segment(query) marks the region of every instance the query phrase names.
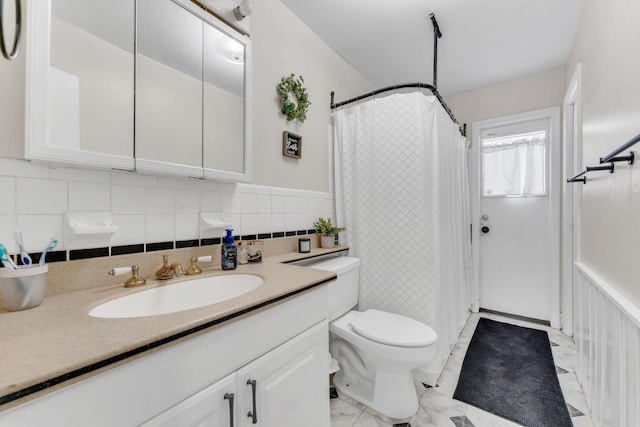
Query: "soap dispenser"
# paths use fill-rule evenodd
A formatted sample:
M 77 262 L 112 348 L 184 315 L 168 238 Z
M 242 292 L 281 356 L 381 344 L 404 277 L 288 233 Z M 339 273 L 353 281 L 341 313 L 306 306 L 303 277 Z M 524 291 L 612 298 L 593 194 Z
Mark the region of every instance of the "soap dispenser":
M 234 238 L 232 234 L 233 229 L 226 229 L 226 235 L 223 242 L 221 249 L 221 265 L 223 270 L 235 270 L 237 266 L 237 247 L 234 242 Z

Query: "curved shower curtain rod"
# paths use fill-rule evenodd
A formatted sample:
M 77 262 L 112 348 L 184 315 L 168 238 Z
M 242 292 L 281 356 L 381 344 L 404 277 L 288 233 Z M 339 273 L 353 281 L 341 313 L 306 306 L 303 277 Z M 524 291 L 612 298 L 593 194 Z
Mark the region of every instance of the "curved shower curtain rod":
M 331 99 L 330 108 L 335 109 L 376 95 L 381 93 L 398 90 L 399 89 L 412 88 L 429 89 L 438 100 L 453 122 L 457 125 L 462 136 L 466 136 L 466 124 L 461 126 L 450 109 L 434 86 L 424 83 L 408 83 L 406 84 L 401 84 L 387 87 L 369 92 L 342 102 L 334 103 L 335 93 L 333 90 L 331 93 Z
M 462 126 L 459 124 L 452 112 L 443 99 L 437 90 L 437 63 L 438 39 L 442 37 L 442 34 L 434 14 L 432 12 L 429 16 L 433 24 L 434 36 L 434 49 L 433 72 L 433 85 L 422 83 L 410 83 L 391 86 L 376 90 L 339 103 L 334 102 L 335 91 L 331 91 L 331 100 L 330 107 L 333 109 L 367 98 L 374 96 L 380 93 L 406 88 L 422 88 L 429 89 L 436 97 L 451 119 L 458 127 L 461 134 L 466 137 L 466 123 Z

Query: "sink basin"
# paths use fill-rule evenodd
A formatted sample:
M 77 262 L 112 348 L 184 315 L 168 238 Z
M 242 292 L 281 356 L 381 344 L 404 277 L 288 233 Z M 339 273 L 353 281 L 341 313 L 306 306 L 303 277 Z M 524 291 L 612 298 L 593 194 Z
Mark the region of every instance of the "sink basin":
M 251 291 L 262 285 L 264 281 L 261 277 L 247 274 L 233 274 L 227 275 L 200 278 L 162 286 L 122 297 L 105 303 L 91 310 L 89 314 L 93 317 L 104 318 L 128 318 L 158 315 L 182 311 L 204 306 L 223 301 L 236 297 Z

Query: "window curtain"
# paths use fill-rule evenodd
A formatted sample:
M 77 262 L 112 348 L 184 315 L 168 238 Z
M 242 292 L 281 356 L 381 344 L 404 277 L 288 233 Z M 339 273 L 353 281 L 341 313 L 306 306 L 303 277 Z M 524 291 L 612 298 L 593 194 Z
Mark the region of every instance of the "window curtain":
M 523 135 L 505 138 L 483 140 L 482 144 L 483 162 L 483 196 L 539 196 L 546 195 L 545 171 L 545 134 L 543 132 L 530 135 Z

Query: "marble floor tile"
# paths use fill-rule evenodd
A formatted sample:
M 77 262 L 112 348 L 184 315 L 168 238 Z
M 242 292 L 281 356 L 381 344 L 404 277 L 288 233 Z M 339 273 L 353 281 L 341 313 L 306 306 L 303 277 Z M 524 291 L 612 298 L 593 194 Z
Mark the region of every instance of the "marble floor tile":
M 560 383 L 565 399 L 565 401 L 576 409 L 585 414 L 589 414 L 588 406 L 581 387 L 574 375 L 574 379 L 569 381 L 565 381 Z
M 593 427 L 583 393 L 575 374 L 575 345 L 572 338 L 551 327 L 492 313 L 471 313 L 456 344 L 452 347 L 451 354 L 445 365 L 436 387 L 424 388 L 420 382 L 414 381 L 420 404 L 418 412 L 410 421 L 411 427 L 512 427 L 520 425 L 510 421 L 453 399 L 464 357 L 478 322 L 481 317 L 525 327 L 547 331 L 552 345 L 552 352 L 557 369 L 559 381 L 567 403 L 572 406 L 573 422 L 575 427 Z M 351 399 L 341 396 L 341 399 L 331 399 L 331 427 L 353 426 L 358 427 L 393 427 L 392 420 Z M 579 413 L 586 414 L 581 417 Z
M 576 417 L 572 418 L 573 426 L 576 427 L 593 427 L 593 424 L 589 416 L 581 416 L 580 417 Z
M 450 418 L 440 414 L 433 410 L 424 407 L 420 407 L 417 414 L 411 419 L 410 423 L 411 427 L 456 427 L 454 422 Z
M 518 424 L 503 418 L 474 407 L 468 404 L 468 409 L 466 415 L 469 420 L 473 423 L 475 427 L 522 427 Z
M 468 407 L 468 405 L 452 398 L 448 396 L 438 396 L 424 395 L 420 401 L 420 406 L 431 409 L 442 415 L 450 418 L 453 417 L 460 417 L 466 415 Z
M 353 426 L 356 427 L 393 427 L 393 424 L 388 423 L 380 418 L 373 415 L 365 411 L 362 413 Z
M 354 405 L 340 398 L 330 399 L 331 427 L 352 427 L 364 410 L 360 407 Z

